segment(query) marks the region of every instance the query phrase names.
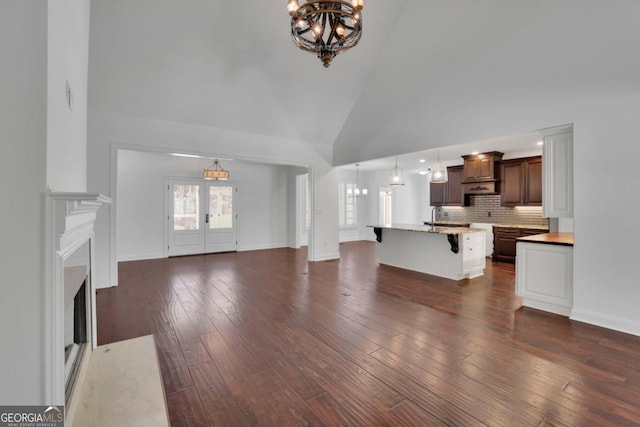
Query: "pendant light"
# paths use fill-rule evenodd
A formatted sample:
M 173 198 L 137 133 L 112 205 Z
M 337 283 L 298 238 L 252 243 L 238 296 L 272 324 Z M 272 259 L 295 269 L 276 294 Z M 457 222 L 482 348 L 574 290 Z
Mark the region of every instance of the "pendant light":
M 359 164 L 356 164 L 356 179 L 355 188 L 354 192 L 356 197 L 366 197 L 368 193 L 368 191 L 366 188 L 360 189 L 358 180 L 359 176 L 358 172 Z
M 447 169 L 442 164 L 439 158 L 439 149 L 438 154 L 436 165 L 434 170 L 431 175 L 431 183 L 446 183 L 448 180 Z
M 398 167 L 398 162 L 397 155 L 395 161 L 395 166 L 392 172 L 392 176 L 391 180 L 390 185 L 395 186 L 401 186 L 405 185 L 405 181 L 404 176 L 402 169 Z
M 209 167 L 203 171 L 203 178 L 206 180 L 229 180 L 229 172 L 223 169 L 218 159 L 215 159 L 213 163 Z

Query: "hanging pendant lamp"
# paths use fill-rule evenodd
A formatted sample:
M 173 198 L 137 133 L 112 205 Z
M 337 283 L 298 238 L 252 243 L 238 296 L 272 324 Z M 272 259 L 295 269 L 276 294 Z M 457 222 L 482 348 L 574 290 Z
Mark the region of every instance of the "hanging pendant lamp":
M 358 170 L 359 164 L 356 164 L 356 179 L 355 188 L 354 192 L 356 197 L 366 197 L 368 193 L 368 191 L 366 188 L 362 188 L 362 190 L 359 186 L 359 182 L 358 177 L 359 179 Z
M 203 171 L 203 178 L 207 180 L 229 180 L 229 172 L 223 169 L 218 159 L 215 159 L 213 163 L 209 167 Z
M 395 166 L 392 172 L 392 176 L 391 180 L 390 185 L 395 186 L 401 186 L 405 185 L 405 181 L 404 176 L 402 169 L 398 166 L 398 162 L 397 155 L 395 161 Z
M 436 164 L 434 170 L 431 175 L 431 183 L 445 183 L 448 181 L 447 168 L 443 166 L 439 158 L 439 150 Z

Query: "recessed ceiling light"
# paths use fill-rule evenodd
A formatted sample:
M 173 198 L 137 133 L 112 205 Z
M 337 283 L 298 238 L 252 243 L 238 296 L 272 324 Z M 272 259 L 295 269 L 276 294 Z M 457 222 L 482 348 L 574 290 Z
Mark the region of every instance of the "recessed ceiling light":
M 538 141 L 537 144 L 539 146 L 541 146 L 545 143 L 542 141 Z
M 472 151 L 471 153 L 472 155 L 476 155 L 479 154 L 479 151 Z
M 425 163 L 426 161 L 426 159 L 419 159 L 420 164 L 421 163 Z
M 428 174 L 428 170 L 427 170 L 421 169 L 423 170 L 420 170 L 417 172 L 421 175 L 426 175 Z

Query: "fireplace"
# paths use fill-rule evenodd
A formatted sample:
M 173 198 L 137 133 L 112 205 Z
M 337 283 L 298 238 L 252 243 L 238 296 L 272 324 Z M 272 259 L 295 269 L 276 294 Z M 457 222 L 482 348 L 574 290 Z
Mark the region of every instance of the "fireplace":
M 64 261 L 64 338 L 65 382 L 65 401 L 69 400 L 75 382 L 88 340 L 91 335 L 91 328 L 93 320 L 91 314 L 91 302 L 89 298 L 91 254 L 90 249 L 90 241 L 87 241 Z
M 48 330 L 45 336 L 45 376 L 46 380 L 45 397 L 47 404 L 65 406 L 66 419 L 73 414 L 76 403 L 72 398 L 82 385 L 91 354 L 96 345 L 95 292 L 93 281 L 94 249 L 94 225 L 99 208 L 112 200 L 98 194 L 78 193 L 58 193 L 50 192 L 46 194 L 47 254 L 47 270 L 45 292 L 45 317 Z

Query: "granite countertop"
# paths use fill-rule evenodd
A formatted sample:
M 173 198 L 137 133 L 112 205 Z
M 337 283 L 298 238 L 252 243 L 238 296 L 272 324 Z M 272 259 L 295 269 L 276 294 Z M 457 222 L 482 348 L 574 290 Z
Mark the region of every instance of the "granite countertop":
M 521 237 L 516 240 L 519 241 L 534 243 L 551 244 L 556 245 L 573 246 L 573 233 L 559 232 L 555 232 L 551 233 L 546 233 L 529 236 Z
M 448 227 L 442 226 L 437 226 L 433 227 L 428 225 L 410 224 L 392 224 L 390 225 L 369 225 L 366 227 L 385 229 L 389 229 L 405 231 L 419 232 L 441 234 L 458 234 L 478 232 L 485 232 L 484 229 L 455 226 Z
M 468 226 L 474 223 L 490 224 L 495 227 L 516 228 L 538 229 L 542 231 L 548 231 L 548 226 L 542 225 L 511 224 L 503 224 L 493 223 L 489 221 L 458 221 L 436 220 L 436 226 Z M 431 224 L 431 221 L 424 221 L 425 224 Z

